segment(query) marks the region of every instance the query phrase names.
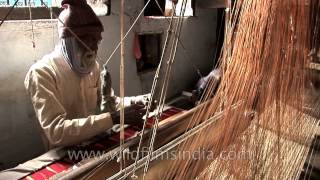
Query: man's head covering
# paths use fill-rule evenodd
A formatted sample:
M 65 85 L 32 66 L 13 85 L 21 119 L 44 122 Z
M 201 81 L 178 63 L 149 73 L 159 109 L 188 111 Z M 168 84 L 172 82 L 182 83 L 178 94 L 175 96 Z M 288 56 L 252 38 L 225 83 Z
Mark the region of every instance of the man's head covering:
M 60 13 L 59 18 L 63 23 L 62 24 L 59 20 L 58 27 L 59 38 L 64 38 L 73 36 L 71 32 L 67 29 L 69 28 L 72 31 L 78 36 L 81 36 L 89 34 L 97 34 L 101 36 L 101 32 L 103 32 L 103 26 L 101 22 L 92 9 L 87 3 L 86 0 L 62 0 L 61 5 L 64 10 Z

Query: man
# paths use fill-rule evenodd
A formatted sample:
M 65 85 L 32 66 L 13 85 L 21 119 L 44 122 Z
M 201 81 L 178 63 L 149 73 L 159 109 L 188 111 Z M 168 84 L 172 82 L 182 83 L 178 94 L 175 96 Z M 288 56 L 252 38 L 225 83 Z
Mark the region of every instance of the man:
M 31 67 L 25 78 L 25 86 L 31 97 L 32 102 L 43 133 L 43 139 L 47 149 L 59 146 L 73 145 L 94 136 L 119 123 L 119 98 L 114 96 L 111 85 L 110 77 L 105 74 L 104 79 L 103 93 L 104 97 L 102 106 L 105 111 L 113 111 L 95 115 L 98 105 L 101 100 L 100 83 L 100 75 L 99 64 L 95 61 L 98 48 L 98 43 L 102 39 L 101 34 L 103 30 L 102 24 L 85 0 L 63 0 L 61 4 L 64 9 L 59 16 L 58 30 L 60 41 L 53 52 L 45 56 Z M 131 124 L 141 123 L 144 111 L 141 106 L 136 106 L 125 109 L 126 117 L 126 123 Z M 126 106 L 134 104 L 138 104 L 145 99 L 145 96 L 124 98 Z

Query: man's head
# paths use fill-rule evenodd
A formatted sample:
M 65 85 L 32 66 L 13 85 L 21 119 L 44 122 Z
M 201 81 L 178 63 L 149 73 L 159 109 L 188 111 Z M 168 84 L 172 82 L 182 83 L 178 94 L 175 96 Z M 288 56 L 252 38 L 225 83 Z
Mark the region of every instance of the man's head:
M 81 38 L 82 37 L 90 36 L 98 40 L 101 40 L 101 32 L 103 32 L 103 26 L 101 22 L 92 9 L 87 3 L 86 0 L 64 0 L 60 3 L 63 9 L 64 10 L 60 13 L 59 18 L 61 21 L 59 21 L 58 26 L 59 37 L 62 38 L 71 37 L 75 34 Z
M 60 13 L 59 17 L 58 28 L 59 37 L 61 40 L 65 56 L 72 69 L 76 71 L 80 71 L 84 70 L 85 74 L 89 71 L 87 70 L 91 68 L 95 62 L 95 59 L 98 48 L 98 43 L 102 40 L 101 34 L 103 31 L 103 26 L 99 19 L 91 8 L 87 3 L 86 0 L 63 0 L 61 4 L 64 10 Z

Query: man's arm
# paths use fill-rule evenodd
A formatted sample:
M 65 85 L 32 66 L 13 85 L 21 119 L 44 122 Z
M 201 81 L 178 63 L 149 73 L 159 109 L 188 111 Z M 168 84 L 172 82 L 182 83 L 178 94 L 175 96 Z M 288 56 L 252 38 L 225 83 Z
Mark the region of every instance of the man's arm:
M 67 114 L 59 99 L 57 89 L 56 89 L 54 76 L 51 74 L 49 69 L 45 67 L 41 68 L 31 68 L 26 77 L 25 82 L 25 86 L 29 93 L 37 116 L 40 124 L 49 142 L 53 146 L 62 146 L 75 144 L 94 136 L 104 131 L 109 128 L 113 125 L 110 113 L 105 113 L 98 115 L 91 115 L 87 117 L 76 119 L 66 119 Z
M 111 112 L 118 111 L 120 108 L 120 97 L 116 96 L 112 87 L 112 82 L 110 74 L 108 71 L 106 66 L 104 66 L 102 71 L 101 74 L 102 83 L 101 90 L 101 111 L 104 112 Z M 150 93 L 145 95 L 126 97 L 124 97 L 124 107 L 128 107 L 135 104 L 139 104 L 146 105 L 150 97 Z

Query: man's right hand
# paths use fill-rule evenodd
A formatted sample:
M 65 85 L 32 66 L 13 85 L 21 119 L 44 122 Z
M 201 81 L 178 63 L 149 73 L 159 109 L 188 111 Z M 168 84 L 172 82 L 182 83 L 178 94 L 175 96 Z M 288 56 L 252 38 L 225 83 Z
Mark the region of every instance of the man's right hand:
M 135 104 L 128 107 L 127 106 L 124 110 L 124 116 L 125 120 L 124 123 L 132 126 L 136 126 L 140 128 L 144 126 L 143 125 L 144 122 L 142 118 L 145 114 L 146 113 L 146 109 L 144 105 Z M 111 115 L 113 123 L 114 124 L 120 124 L 120 110 L 118 111 L 112 112 Z

